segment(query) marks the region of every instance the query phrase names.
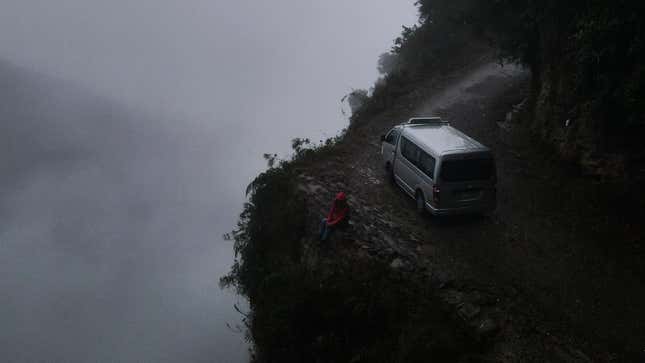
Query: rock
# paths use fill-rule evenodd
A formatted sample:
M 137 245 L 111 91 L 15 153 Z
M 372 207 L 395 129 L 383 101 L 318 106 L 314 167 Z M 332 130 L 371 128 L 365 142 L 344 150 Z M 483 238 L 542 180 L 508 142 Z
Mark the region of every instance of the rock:
M 498 326 L 493 320 L 489 318 L 486 318 L 482 320 L 477 324 L 477 334 L 482 337 L 488 337 L 492 335 L 498 330 Z
M 307 184 L 302 184 L 298 186 L 298 189 L 306 193 L 307 194 L 316 195 L 321 193 L 324 189 L 323 187 L 317 184 L 311 183 Z
M 393 269 L 400 269 L 404 267 L 405 265 L 402 259 L 400 258 L 396 258 L 391 262 L 390 267 Z
M 585 354 L 581 351 L 576 349 L 571 348 L 571 353 L 579 359 L 584 362 L 592 362 L 591 358 Z
M 411 261 L 415 261 L 417 260 L 417 256 L 415 252 L 404 249 L 400 249 L 399 252 L 401 255 Z
M 436 288 L 443 289 L 449 287 L 452 283 L 452 281 L 449 275 L 445 272 L 441 270 L 438 270 L 434 272 L 433 277 L 433 284 L 438 287 Z
M 469 300 L 475 304 L 482 306 L 491 305 L 495 304 L 496 300 L 494 296 L 487 294 L 482 294 L 482 293 L 478 291 L 474 291 L 469 294 Z
M 506 131 L 506 132 L 511 131 L 512 127 L 510 123 L 508 122 L 503 122 L 505 123 L 498 122 L 497 125 L 501 130 Z
M 392 247 L 395 247 L 396 245 L 396 241 L 389 236 L 387 235 L 383 235 L 383 238 L 388 245 Z
M 398 260 L 399 258 L 402 262 L 402 266 L 399 268 L 403 271 L 408 272 L 412 272 L 416 271 L 416 267 L 414 261 L 404 256 L 399 255 Z
M 524 110 L 527 101 L 526 98 L 523 102 L 517 105 L 513 106 L 512 110 L 507 113 L 505 119 L 501 122 L 507 123 L 511 123 L 520 121 L 521 112 Z
M 456 290 L 449 290 L 447 291 L 441 295 L 444 301 L 449 304 L 457 306 L 462 304 L 464 298 L 464 294 L 463 293 Z
M 396 229 L 398 226 L 397 224 L 393 222 L 388 218 L 380 217 L 382 218 L 379 218 L 385 226 L 392 229 Z
M 436 247 L 431 245 L 422 245 L 417 248 L 417 252 L 422 255 L 428 257 L 434 257 L 436 253 Z
M 459 308 L 457 312 L 458 314 L 463 320 L 468 321 L 472 320 L 473 318 L 479 314 L 481 310 L 480 307 L 470 303 L 463 303 Z
M 425 266 L 425 270 L 424 273 L 425 277 L 431 280 L 432 279 L 434 274 L 434 269 L 433 271 L 432 265 L 428 264 L 429 265 Z

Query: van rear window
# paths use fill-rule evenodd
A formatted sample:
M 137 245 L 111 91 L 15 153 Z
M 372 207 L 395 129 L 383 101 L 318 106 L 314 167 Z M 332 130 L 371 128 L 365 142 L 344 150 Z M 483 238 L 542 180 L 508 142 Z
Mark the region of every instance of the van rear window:
M 494 175 L 494 164 L 492 158 L 481 158 L 479 159 L 451 160 L 443 162 L 441 168 L 441 179 L 448 182 L 460 182 L 480 180 L 488 180 Z

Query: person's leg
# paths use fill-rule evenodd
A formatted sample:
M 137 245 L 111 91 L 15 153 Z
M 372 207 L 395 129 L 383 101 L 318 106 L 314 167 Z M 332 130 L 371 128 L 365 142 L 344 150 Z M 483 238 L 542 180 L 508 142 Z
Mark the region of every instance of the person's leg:
M 333 233 L 333 232 L 335 228 L 332 226 L 326 225 L 325 233 L 325 237 L 324 239 L 325 241 L 329 239 Z
M 326 240 L 328 236 L 328 232 L 327 219 L 325 218 L 323 218 L 321 222 L 320 227 L 319 239 L 322 241 Z

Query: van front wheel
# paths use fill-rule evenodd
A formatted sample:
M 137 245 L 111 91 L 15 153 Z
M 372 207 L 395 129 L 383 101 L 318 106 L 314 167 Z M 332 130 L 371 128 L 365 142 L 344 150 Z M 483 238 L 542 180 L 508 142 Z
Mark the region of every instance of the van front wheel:
M 418 191 L 416 194 L 416 208 L 417 212 L 421 215 L 423 215 L 426 213 L 425 202 L 425 198 L 422 192 Z
M 395 181 L 394 176 L 394 172 L 392 166 L 392 164 L 388 162 L 385 167 L 387 180 L 391 183 L 394 184 Z

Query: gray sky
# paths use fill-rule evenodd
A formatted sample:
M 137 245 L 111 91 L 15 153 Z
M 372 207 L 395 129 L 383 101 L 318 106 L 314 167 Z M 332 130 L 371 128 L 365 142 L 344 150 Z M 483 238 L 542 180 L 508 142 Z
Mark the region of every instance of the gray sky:
M 403 1 L 386 0 L 314 1 L 281 0 L 269 2 L 242 0 L 231 1 L 213 0 L 110 0 L 4 0 L 0 6 L 0 55 L 22 65 L 31 65 L 45 72 L 84 83 L 114 97 L 157 112 L 161 111 L 208 124 L 244 123 L 251 124 L 260 119 L 277 126 L 280 121 L 303 125 L 300 116 L 314 117 L 324 131 L 336 130 L 344 125 L 338 111 L 338 99 L 352 87 L 363 88 L 371 86 L 377 75 L 376 57 L 391 46 L 393 38 L 400 33 L 401 25 L 415 23 L 416 13 L 411 0 Z M 311 124 L 286 131 L 294 136 L 299 131 L 311 131 Z
M 348 123 L 340 113 L 340 98 L 352 88 L 368 88 L 377 77 L 376 59 L 400 32 L 402 25 L 417 21 L 413 0 L 300 1 L 110 0 L 3 0 L 0 4 L 0 143 L 4 148 L 0 156 L 0 276 L 0 349 L 9 360 L 97 361 L 241 361 L 246 357 L 241 335 L 231 333 L 225 325 L 240 318 L 231 308 L 238 298 L 217 288 L 217 279 L 228 270 L 232 257 L 231 246 L 219 237 L 232 228 L 243 203 L 246 184 L 264 167 L 262 152 L 288 152 L 290 138 L 332 136 Z M 21 67 L 4 64 L 3 59 Z

